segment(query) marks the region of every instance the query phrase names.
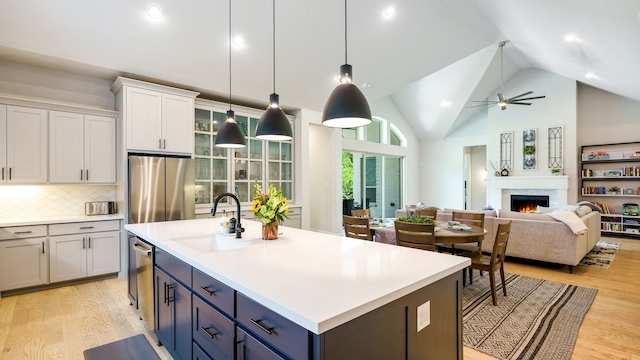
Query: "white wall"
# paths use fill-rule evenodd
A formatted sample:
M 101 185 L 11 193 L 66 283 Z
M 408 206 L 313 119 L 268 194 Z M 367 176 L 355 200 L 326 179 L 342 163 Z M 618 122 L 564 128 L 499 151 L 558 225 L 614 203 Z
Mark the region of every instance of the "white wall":
M 420 147 L 420 156 L 422 160 L 419 165 L 419 169 L 421 181 L 420 186 L 420 197 L 417 201 L 442 208 L 455 208 L 462 209 L 464 205 L 464 155 L 465 147 L 483 145 L 487 145 L 487 113 L 481 112 L 470 119 L 444 139 L 423 141 Z
M 497 165 L 500 158 L 500 151 L 499 134 L 503 132 L 514 131 L 513 157 L 514 163 L 510 176 L 551 176 L 548 164 L 548 147 L 547 132 L 549 127 L 560 125 L 564 127 L 563 131 L 564 173 L 569 176 L 569 183 L 568 204 L 577 202 L 578 183 L 577 168 L 577 113 L 576 109 L 577 97 L 576 81 L 538 69 L 530 68 L 519 72 L 505 84 L 505 92 L 508 96 L 515 96 L 530 90 L 535 92 L 532 96 L 546 95 L 544 99 L 531 100 L 532 105 L 528 106 L 508 105 L 506 110 L 502 111 L 497 106 L 489 108 L 488 112 L 489 122 L 487 149 L 487 159 Z M 523 145 L 522 136 L 523 130 L 537 129 L 537 144 L 536 148 L 537 170 L 523 170 L 523 158 L 522 151 Z M 487 182 L 488 194 L 488 200 L 494 207 L 499 208 L 501 195 L 492 189 L 493 171 L 489 171 Z
M 470 203 L 467 209 L 474 210 L 481 210 L 487 205 L 486 178 L 485 176 L 487 171 L 486 166 L 487 166 L 486 153 L 486 145 L 474 146 L 470 148 L 471 163 L 470 166 L 470 181 L 468 185 L 470 197 Z
M 341 202 L 341 167 L 336 171 L 336 162 L 340 163 L 341 148 L 328 146 L 332 141 L 336 130 L 312 123 L 309 127 L 309 139 L 308 143 L 310 164 L 309 169 L 309 175 L 303 186 L 310 194 L 309 201 L 310 224 L 308 228 L 317 231 L 333 233 L 340 233 L 339 227 L 342 213 Z
M 578 95 L 577 114 L 578 118 L 577 139 L 579 145 L 592 145 L 625 142 L 635 142 L 640 141 L 640 102 L 601 90 L 578 82 Z

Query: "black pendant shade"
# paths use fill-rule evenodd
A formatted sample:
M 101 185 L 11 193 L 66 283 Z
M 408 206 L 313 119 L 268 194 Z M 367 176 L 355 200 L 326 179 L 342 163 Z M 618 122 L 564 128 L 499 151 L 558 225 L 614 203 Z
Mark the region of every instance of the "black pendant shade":
M 259 120 L 256 129 L 256 138 L 264 140 L 275 141 L 292 140 L 292 129 L 289 121 L 279 105 L 279 95 L 273 92 L 270 96 L 270 104 Z
M 371 110 L 364 95 L 357 86 L 350 81 L 352 74 L 352 69 L 351 65 L 345 64 L 341 66 L 341 78 L 346 80 L 341 82 L 333 91 L 329 97 L 325 105 L 322 118 L 323 120 L 322 124 L 329 127 L 351 128 L 353 127 L 366 126 L 372 122 Z
M 234 118 L 234 112 L 231 110 L 227 110 L 227 119 L 221 127 L 218 132 L 216 136 L 214 145 L 218 147 L 233 148 L 240 148 L 246 146 L 245 139 L 244 135 L 240 127 L 237 123 Z

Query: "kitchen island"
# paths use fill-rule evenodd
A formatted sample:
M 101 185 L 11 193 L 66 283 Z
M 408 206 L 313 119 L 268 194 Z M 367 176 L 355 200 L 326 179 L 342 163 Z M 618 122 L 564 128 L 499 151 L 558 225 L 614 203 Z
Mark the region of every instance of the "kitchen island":
M 219 218 L 124 225 L 127 230 L 156 247 L 156 274 L 165 273 L 162 278 L 156 275 L 156 328 L 162 327 L 162 319 L 157 319 L 164 306 L 178 306 L 179 297 L 186 301 L 191 289 L 192 301 L 182 303 L 182 312 L 191 307 L 191 333 L 186 337 L 184 331 L 172 330 L 172 348 L 192 349 L 194 355 L 203 350 L 215 359 L 217 352 L 227 358 L 248 358 L 259 353 L 261 358 L 356 359 L 385 358 L 402 359 L 462 359 L 461 270 L 469 265 L 469 260 L 464 258 L 291 228 L 280 228 L 280 239 L 268 241 L 260 239 L 261 223 L 247 220 L 241 222 L 246 230 L 241 240 L 218 234 Z M 198 318 L 212 309 L 219 321 Z M 201 331 L 213 344 L 206 344 L 197 336 Z M 220 287 L 220 300 L 211 293 L 214 286 Z M 198 286 L 204 276 L 214 285 Z M 227 300 L 220 301 L 225 294 L 232 294 Z M 193 339 L 193 344 L 183 344 L 186 339 Z M 210 309 L 202 306 L 212 304 Z

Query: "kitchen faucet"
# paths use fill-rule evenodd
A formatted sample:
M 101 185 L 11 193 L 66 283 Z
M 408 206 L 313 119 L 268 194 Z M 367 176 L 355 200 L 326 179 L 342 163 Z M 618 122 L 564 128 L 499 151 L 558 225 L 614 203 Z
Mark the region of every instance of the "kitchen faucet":
M 236 233 L 236 238 L 242 238 L 242 233 L 245 229 L 241 225 L 241 215 L 240 202 L 237 196 L 231 193 L 222 193 L 214 199 L 212 208 L 211 213 L 212 216 L 215 216 L 217 206 L 219 201 L 223 198 L 228 196 L 233 198 L 236 202 L 237 208 L 237 222 L 235 231 Z

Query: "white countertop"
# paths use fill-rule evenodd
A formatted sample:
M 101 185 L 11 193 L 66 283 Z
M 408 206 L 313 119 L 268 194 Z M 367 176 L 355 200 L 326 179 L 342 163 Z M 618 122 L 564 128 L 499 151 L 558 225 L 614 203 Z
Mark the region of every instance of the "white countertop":
M 220 218 L 205 219 L 124 225 L 126 229 L 296 323 L 316 334 L 320 334 L 467 267 L 470 263 L 470 259 L 448 255 L 285 227 L 279 227 L 279 239 L 267 241 L 261 239 L 261 223 L 248 220 L 241 221 L 246 230 L 239 242 L 251 246 L 216 252 L 203 252 L 186 245 L 183 241 L 194 241 L 197 247 L 216 238 Z M 224 239 L 224 235 L 217 236 Z
M 57 216 L 47 217 L 25 218 L 7 219 L 0 218 L 0 227 L 24 226 L 31 225 L 41 225 L 65 223 L 92 221 L 115 220 L 124 220 L 124 214 L 111 214 L 109 215 L 95 215 L 91 216 L 81 215 Z

